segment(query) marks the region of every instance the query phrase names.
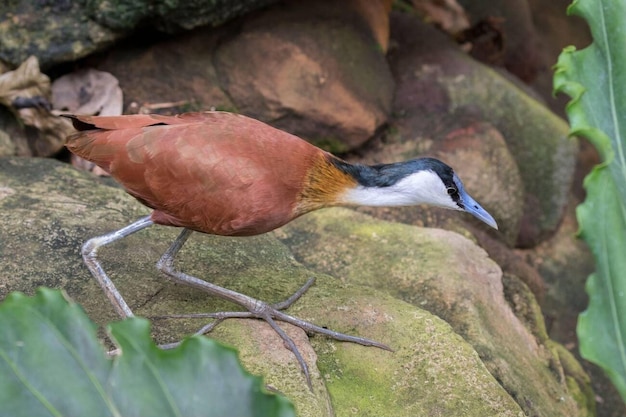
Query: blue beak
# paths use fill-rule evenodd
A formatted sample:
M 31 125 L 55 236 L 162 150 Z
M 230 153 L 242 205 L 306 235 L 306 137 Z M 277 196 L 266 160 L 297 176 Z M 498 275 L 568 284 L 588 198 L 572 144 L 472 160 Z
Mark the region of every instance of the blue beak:
M 485 223 L 490 226 L 497 230 L 498 228 L 497 224 L 493 217 L 484 209 L 468 194 L 464 190 L 460 189 L 459 190 L 460 201 L 463 206 L 463 210 L 471 214 Z

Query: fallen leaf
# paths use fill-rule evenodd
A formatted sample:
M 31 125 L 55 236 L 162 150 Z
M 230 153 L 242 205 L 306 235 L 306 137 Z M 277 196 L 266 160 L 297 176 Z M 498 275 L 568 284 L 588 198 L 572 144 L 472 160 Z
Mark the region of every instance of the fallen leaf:
M 59 77 L 52 85 L 52 105 L 57 112 L 85 115 L 95 115 L 108 116 L 121 115 L 123 108 L 123 94 L 116 77 L 109 73 L 92 69 L 85 69 Z M 72 165 L 80 169 L 88 171 L 100 176 L 110 175 L 93 163 L 72 154 L 71 161 Z
M 86 69 L 62 76 L 52 83 L 52 104 L 54 109 L 68 112 L 73 114 L 90 115 L 102 115 L 109 116 L 122 114 L 123 106 L 123 94 L 116 77 L 109 73 L 92 69 Z
M 36 57 L 31 56 L 16 69 L 0 74 L 0 103 L 10 109 L 23 124 L 34 128 L 40 133 L 36 135 L 25 135 L 21 138 L 13 137 L 12 141 L 24 141 L 28 143 L 16 143 L 16 148 L 29 149 L 33 156 L 51 156 L 60 150 L 64 145 L 66 136 L 73 131 L 72 125 L 69 121 L 59 117 L 50 112 L 47 105 L 50 94 L 50 80 L 46 75 L 40 72 L 39 64 Z

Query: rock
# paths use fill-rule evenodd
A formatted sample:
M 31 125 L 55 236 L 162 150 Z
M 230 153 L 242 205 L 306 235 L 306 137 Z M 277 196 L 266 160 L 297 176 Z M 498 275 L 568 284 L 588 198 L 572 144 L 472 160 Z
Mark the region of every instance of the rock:
M 481 33 L 472 42 L 471 54 L 478 59 L 489 64 L 501 65 L 508 71 L 526 82 L 534 80 L 541 66 L 546 65 L 551 65 L 551 63 L 541 61 L 540 48 L 529 4 L 527 0 L 504 0 L 476 1 L 460 0 L 459 2 L 465 9 L 472 25 L 488 22 L 494 22 L 492 30 Z
M 500 239 L 496 233 L 475 227 L 471 227 L 472 235 L 480 246 L 486 250 L 491 258 L 502 268 L 504 275 L 514 276 L 523 282 L 530 290 L 539 302 L 543 301 L 546 290 L 546 284 L 542 276 L 535 267 L 531 266 L 524 256 L 513 250 Z
M 505 274 L 503 278 L 504 296 L 516 315 L 533 334 L 543 347 L 550 352 L 546 359 L 551 362 L 556 359 L 559 365 L 550 368 L 555 377 L 560 383 L 565 383 L 570 394 L 578 404 L 581 415 L 596 416 L 596 397 L 592 388 L 590 378 L 573 354 L 563 345 L 550 339 L 547 332 L 542 313 L 533 294 L 525 284 L 515 276 Z
M 346 209 L 331 209 L 305 216 L 273 235 L 246 238 L 227 238 L 194 234 L 179 256 L 178 263 L 186 272 L 272 302 L 283 300 L 313 275 L 317 282 L 288 312 L 336 330 L 378 339 L 394 347 L 395 353 L 338 342 L 317 336 L 308 338 L 302 330 L 282 324 L 299 346 L 312 371 L 314 391 L 309 391 L 295 359 L 262 321 L 229 320 L 219 326 L 211 335 L 238 348 L 246 368 L 263 374 L 267 383 L 293 400 L 300 416 L 373 415 L 396 417 L 421 415 L 518 416 L 524 412 L 545 416 L 587 416 L 583 399 L 577 403 L 571 396 L 587 389 L 567 372 L 560 362 L 511 310 L 503 296 L 499 269 L 474 243 L 452 232 L 382 222 Z M 118 228 L 149 212 L 120 189 L 103 185 L 94 178 L 52 160 L 0 158 L 0 211 L 5 216 L 0 233 L 0 296 L 17 289 L 31 294 L 40 285 L 65 289 L 100 324 L 114 319 L 114 311 L 80 260 L 79 247 L 85 239 Z M 173 228 L 153 227 L 100 250 L 102 264 L 136 313 L 147 316 L 191 312 L 211 312 L 234 307 L 196 290 L 172 284 L 160 277 L 152 266 L 179 231 Z M 154 320 L 154 336 L 161 342 L 173 341 L 207 323 L 203 320 Z M 284 240 L 314 270 L 294 261 L 290 249 L 274 237 Z M 524 308 L 533 310 L 532 296 L 516 298 Z
M 203 2 L 133 0 L 123 2 L 85 1 L 16 0 L 2 3 L 0 7 L 0 59 L 14 66 L 18 65 L 31 55 L 37 56 L 43 68 L 48 68 L 52 65 L 75 60 L 109 47 L 113 42 L 126 36 L 138 26 L 147 23 L 166 31 L 178 31 L 208 24 L 215 26 L 254 10 L 265 7 L 276 0 L 250 0 L 233 2 L 226 0 Z
M 246 114 L 298 135 L 330 150 L 343 151 L 356 147 L 371 137 L 388 118 L 393 92 L 393 81 L 385 60 L 371 33 L 382 25 L 378 20 L 388 21 L 386 13 L 373 24 L 378 26 L 369 28 L 361 15 L 371 13 L 361 2 L 353 0 L 354 10 L 333 6 L 330 2 L 313 3 L 295 2 L 246 18 L 243 23 L 234 23 L 218 29 L 201 29 L 149 46 L 139 45 L 117 48 L 98 65 L 99 69 L 110 72 L 117 77 L 124 92 L 127 112 L 132 112 L 131 105 L 157 110 L 159 103 L 174 103 L 179 111 L 221 109 Z
M 213 61 L 213 52 L 221 32 L 208 28 L 201 28 L 194 31 L 184 34 L 147 46 L 135 43 L 129 43 L 110 52 L 103 61 L 98 64 L 98 69 L 112 73 L 118 80 L 124 94 L 125 113 L 137 113 L 137 107 L 143 107 L 148 112 L 155 112 L 163 102 L 166 107 L 176 107 L 179 112 L 194 110 L 206 110 L 213 108 L 220 110 L 235 110 L 235 105 L 220 87 Z
M 594 258 L 583 240 L 575 238 L 578 230 L 578 224 L 576 220 L 575 209 L 580 200 L 574 196 L 570 200 L 563 222 L 553 237 L 534 248 L 518 251 L 531 266 L 540 272 L 546 283 L 547 290 L 541 304 L 542 311 L 545 317 L 548 334 L 552 339 L 565 346 L 570 353 L 579 357 L 578 342 L 576 331 L 578 316 L 588 307 L 588 297 L 585 291 L 585 287 L 588 277 L 595 271 Z M 598 399 L 597 404 L 597 416 L 619 416 L 626 415 L 626 405 L 611 382 L 600 368 L 590 362 L 581 361 L 585 371 L 591 376 L 594 390 Z
M 65 1 L 29 0 L 8 1 L 0 4 L 0 37 L 2 41 L 0 45 L 0 59 L 16 67 L 32 55 L 36 56 L 39 60 L 42 68 L 46 69 L 55 64 L 74 60 L 111 45 L 115 40 L 122 37 L 123 33 L 112 30 L 97 23 L 89 18 L 84 2 Z
M 563 222 L 555 235 L 550 239 L 534 248 L 519 251 L 528 261 L 530 265 L 537 269 L 546 282 L 548 289 L 542 305 L 550 333 L 555 339 L 565 343 L 577 342 L 574 332 L 579 313 L 586 308 L 588 301 L 584 288 L 587 278 L 595 270 L 593 257 L 583 240 L 575 238 L 578 229 L 578 225 L 575 215 L 575 203 L 573 199 L 569 205 Z
M 239 33 L 221 43 L 216 51 L 215 64 L 221 84 L 239 111 L 310 140 L 314 143 L 336 152 L 340 152 L 355 148 L 365 142 L 386 122 L 390 112 L 394 83 L 384 57 L 367 27 L 359 18 L 355 21 L 354 13 L 343 3 L 333 7 L 327 2 L 294 2 L 282 8 L 277 8 L 245 20 Z
M 421 229 L 399 224 L 379 222 L 347 210 L 332 212 L 315 212 L 301 218 L 282 228 L 281 240 L 291 249 L 297 259 L 309 268 L 338 277 L 347 285 L 363 285 L 371 287 L 425 310 L 449 323 L 457 334 L 472 346 L 490 372 L 528 415 L 557 416 L 589 415 L 587 407 L 594 402 L 587 375 L 580 368 L 567 375 L 569 367 L 560 364 L 555 342 L 548 340 L 539 307 L 529 289 L 518 280 L 522 290 L 512 291 L 510 285 L 504 290 L 500 268 L 486 257 L 485 252 L 460 235 L 439 229 Z M 576 393 L 585 392 L 584 401 L 577 403 L 578 398 L 571 397 L 569 383 L 576 381 Z M 515 299 L 516 303 L 507 302 L 507 298 Z
M 537 76 L 530 85 L 539 93 L 550 108 L 559 116 L 565 117 L 565 107 L 570 97 L 564 94 L 555 95 L 553 83 L 554 71 L 553 67 L 557 60 L 559 55 L 566 46 L 573 45 L 580 49 L 590 44 L 592 40 L 587 22 L 582 18 L 567 13 L 567 9 L 571 4 L 571 0 L 555 0 L 548 2 L 541 0 L 529 0 L 528 5 L 531 10 L 535 34 L 541 46 L 539 50 L 541 66 Z
M 369 29 L 372 35 L 376 40 L 383 52 L 387 52 L 389 45 L 389 14 L 393 5 L 393 0 L 345 0 L 340 4 L 347 5 L 348 9 L 353 10 L 358 14 Z M 334 6 L 338 3 L 326 0 L 330 5 Z M 315 0 L 318 5 L 322 2 Z M 294 2 L 302 0 L 291 0 Z
M 213 0 L 209 2 L 193 2 L 177 0 L 160 1 L 156 2 L 149 0 L 128 0 L 123 3 L 114 3 L 103 1 L 92 1 L 86 2 L 86 11 L 89 16 L 102 25 L 115 30 L 126 31 L 134 29 L 147 21 L 161 30 L 171 33 L 207 25 L 218 26 L 228 21 L 277 2 L 277 0 L 241 0 L 237 1 L 221 0 Z
M 529 247 L 550 236 L 558 227 L 566 205 L 575 165 L 576 141 L 569 139 L 567 124 L 517 86 L 490 69 L 474 61 L 441 34 L 413 18 L 396 14 L 392 18 L 392 37 L 398 46 L 390 53 L 389 60 L 397 85 L 393 113 L 399 116 L 393 121 L 393 134 L 388 142 L 400 147 L 405 146 L 425 154 L 436 148 L 434 144 L 458 129 L 466 129 L 477 122 L 488 122 L 504 137 L 509 151 L 515 160 L 523 183 L 524 195 L 523 216 L 516 244 L 520 246 Z M 501 198 L 509 198 L 504 193 Z

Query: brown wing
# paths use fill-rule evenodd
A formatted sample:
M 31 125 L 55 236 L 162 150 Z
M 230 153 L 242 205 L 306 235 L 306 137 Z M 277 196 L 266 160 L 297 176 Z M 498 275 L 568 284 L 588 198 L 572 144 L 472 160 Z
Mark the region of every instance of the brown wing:
M 302 188 L 308 169 L 324 152 L 299 138 L 247 117 L 223 112 L 207 112 L 172 116 L 145 115 L 101 117 L 75 117 L 75 126 L 84 130 L 70 137 L 67 146 L 72 152 L 101 166 L 123 185 L 128 192 L 156 211 L 151 216 L 156 223 L 186 227 L 207 233 L 226 235 L 252 235 L 266 232 L 287 223 L 294 217 L 297 197 Z

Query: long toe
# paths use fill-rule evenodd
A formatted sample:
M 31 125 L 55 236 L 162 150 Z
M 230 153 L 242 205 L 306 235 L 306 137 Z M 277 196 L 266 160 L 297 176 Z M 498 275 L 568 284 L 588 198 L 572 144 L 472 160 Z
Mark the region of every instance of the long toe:
M 294 342 L 287 334 L 275 321 L 282 321 L 291 324 L 302 329 L 308 334 L 319 334 L 340 341 L 354 343 L 366 346 L 376 347 L 384 350 L 393 351 L 390 347 L 382 343 L 366 338 L 345 334 L 316 325 L 312 323 L 287 314 L 274 306 L 258 301 L 255 306 L 254 311 L 242 312 L 222 312 L 190 314 L 163 316 L 158 318 L 211 318 L 216 320 L 201 328 L 196 334 L 206 334 L 212 330 L 226 319 L 237 318 L 244 318 L 261 319 L 268 323 L 272 328 L 282 339 L 286 348 L 287 348 L 293 353 L 297 360 L 307 381 L 308 386 L 312 389 L 312 384 L 309 369 L 302 355 Z M 162 345 L 162 347 L 174 347 L 179 344 Z M 282 302 L 278 306 L 283 307 Z
M 320 334 L 336 340 L 374 347 L 389 351 L 394 351 L 390 347 L 382 343 L 370 339 L 346 334 L 334 331 L 327 328 L 321 327 L 310 322 L 297 318 L 276 310 L 274 313 L 275 320 L 283 321 L 299 327 L 309 334 Z

